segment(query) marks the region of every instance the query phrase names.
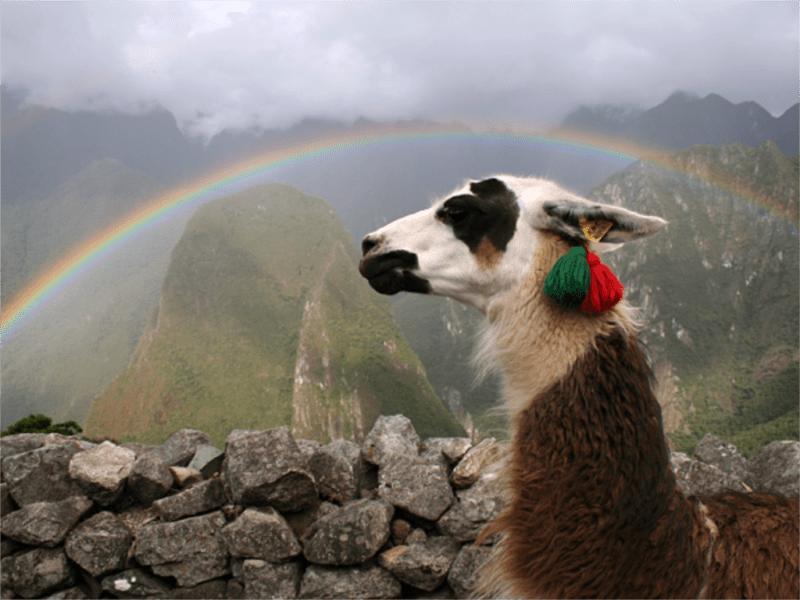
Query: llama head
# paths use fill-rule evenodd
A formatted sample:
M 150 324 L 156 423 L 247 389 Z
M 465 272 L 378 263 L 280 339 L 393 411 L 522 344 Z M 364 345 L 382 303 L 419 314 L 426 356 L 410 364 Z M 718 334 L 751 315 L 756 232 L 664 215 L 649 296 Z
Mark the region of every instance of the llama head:
M 366 236 L 362 243 L 363 257 L 358 269 L 376 291 L 387 295 L 405 291 L 452 297 L 485 313 L 493 299 L 515 288 L 531 271 L 531 267 L 546 246 L 564 255 L 571 246 L 584 245 L 597 252 L 657 232 L 666 222 L 658 217 L 646 216 L 619 207 L 595 203 L 575 195 L 547 180 L 500 175 L 480 181 L 470 182 L 428 208 L 395 221 Z M 587 239 L 579 221 L 583 219 L 609 222 L 610 227 L 600 244 Z

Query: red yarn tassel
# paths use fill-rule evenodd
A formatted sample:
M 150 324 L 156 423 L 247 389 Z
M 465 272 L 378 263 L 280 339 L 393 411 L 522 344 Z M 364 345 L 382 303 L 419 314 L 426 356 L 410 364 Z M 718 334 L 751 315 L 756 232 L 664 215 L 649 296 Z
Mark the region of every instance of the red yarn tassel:
M 600 258 L 596 255 L 587 251 L 586 256 L 590 268 L 591 280 L 589 292 L 582 305 L 582 310 L 586 312 L 602 312 L 610 309 L 622 299 L 624 287 L 609 268 L 601 263 Z

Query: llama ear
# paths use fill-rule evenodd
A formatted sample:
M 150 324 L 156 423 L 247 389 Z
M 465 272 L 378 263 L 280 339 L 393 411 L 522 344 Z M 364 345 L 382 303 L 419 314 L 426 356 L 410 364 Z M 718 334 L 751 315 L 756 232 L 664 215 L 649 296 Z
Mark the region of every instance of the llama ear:
M 543 208 L 545 215 L 541 227 L 552 231 L 564 237 L 583 243 L 590 241 L 608 244 L 619 244 L 655 234 L 668 222 L 659 217 L 643 215 L 617 206 L 576 201 L 571 199 L 544 201 Z

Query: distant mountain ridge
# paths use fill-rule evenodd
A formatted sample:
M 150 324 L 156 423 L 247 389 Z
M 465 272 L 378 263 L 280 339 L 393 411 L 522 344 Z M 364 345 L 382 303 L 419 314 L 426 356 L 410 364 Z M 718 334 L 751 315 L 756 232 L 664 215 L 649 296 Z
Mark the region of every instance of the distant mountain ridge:
M 800 143 L 800 102 L 789 108 L 779 117 L 775 118 L 759 105 L 751 101 L 734 104 L 717 94 L 710 94 L 702 99 L 695 95 L 680 91 L 674 93 L 660 104 L 647 110 L 612 105 L 582 106 L 567 115 L 560 125 L 564 128 L 597 133 L 656 148 L 665 152 L 675 152 L 699 144 L 721 146 L 736 143 L 756 147 L 771 139 L 786 156 L 798 155 Z
M 166 437 L 176 426 L 201 428 L 221 445 L 233 428 L 256 429 L 289 425 L 297 435 L 326 442 L 339 437 L 363 439 L 380 413 L 403 413 L 427 436 L 464 435 L 464 431 L 447 411 L 425 377 L 424 369 L 394 323 L 388 301 L 374 293 L 356 271 L 357 250 L 349 233 L 328 204 L 283 184 L 264 184 L 206 203 L 196 211 L 174 251 L 157 310 L 146 328 L 128 366 L 93 402 L 85 427 L 86 434 L 149 443 Z

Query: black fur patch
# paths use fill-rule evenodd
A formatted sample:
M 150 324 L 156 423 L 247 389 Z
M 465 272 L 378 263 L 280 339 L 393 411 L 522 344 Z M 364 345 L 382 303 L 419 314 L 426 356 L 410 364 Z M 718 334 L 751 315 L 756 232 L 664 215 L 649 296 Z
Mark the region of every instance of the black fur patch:
M 368 279 L 370 286 L 376 291 L 382 294 L 391 295 L 404 291 L 427 294 L 431 291 L 430 283 L 410 271 L 419 267 L 417 255 L 403 250 L 399 250 L 371 256 L 367 255 L 359 263 L 359 270 L 362 276 Z
M 465 194 L 452 197 L 446 200 L 437 212 L 437 218 L 452 227 L 456 237 L 467 245 L 473 254 L 477 253 L 482 241 L 487 238 L 498 251 L 504 252 L 516 229 L 516 223 L 519 216 L 519 208 L 515 196 L 502 181 L 492 178 L 470 184 L 471 194 Z

